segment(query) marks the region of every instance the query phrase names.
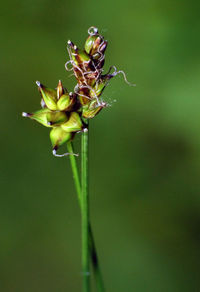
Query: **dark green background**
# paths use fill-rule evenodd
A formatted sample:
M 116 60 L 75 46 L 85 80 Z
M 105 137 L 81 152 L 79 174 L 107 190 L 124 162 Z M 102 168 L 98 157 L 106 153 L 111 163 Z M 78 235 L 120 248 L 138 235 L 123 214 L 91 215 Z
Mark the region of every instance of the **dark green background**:
M 81 47 L 87 35 L 87 28 L 94 24 L 109 42 L 106 54 L 106 69 L 113 65 L 125 71 L 129 80 L 136 83 L 137 87 L 129 87 L 120 75 L 113 79 L 102 96 L 113 105 L 102 111 L 90 124 L 90 196 L 91 218 L 106 285 L 108 292 L 184 292 L 199 291 L 200 245 L 200 61 L 199 15 L 200 7 L 197 1 L 172 0 L 74 1 L 21 0 L 17 1 L 4 1 L 1 5 L 0 27 L 1 32 L 0 59 L 1 91 L 1 191 L 0 214 L 0 291 L 5 292 L 48 292 L 81 291 L 80 216 L 68 158 L 54 158 L 51 154 L 51 147 L 48 135 L 49 129 L 21 117 L 21 112 L 39 109 L 40 97 L 35 84 L 35 79 L 51 87 L 56 87 L 59 78 L 70 91 L 76 82 L 65 69 L 64 64 L 68 59 L 66 45 L 69 38 Z M 75 140 L 76 152 L 80 149 L 80 133 Z

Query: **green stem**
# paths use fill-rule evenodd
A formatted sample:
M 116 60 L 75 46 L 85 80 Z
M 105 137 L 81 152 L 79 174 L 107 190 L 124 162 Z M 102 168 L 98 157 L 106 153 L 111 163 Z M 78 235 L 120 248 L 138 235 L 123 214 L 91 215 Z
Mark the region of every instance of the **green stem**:
M 81 214 L 82 220 L 82 232 L 81 230 L 82 236 L 82 262 L 83 284 L 83 292 L 89 292 L 90 290 L 90 280 L 89 275 L 90 275 L 89 254 L 89 208 L 88 199 L 89 195 L 88 190 L 88 139 L 89 139 L 88 135 L 88 131 L 84 131 L 82 135 L 81 146 L 82 159 L 81 160 L 81 167 L 82 195 L 82 210 Z
M 77 164 L 76 159 L 74 155 L 69 155 L 70 160 L 71 164 L 72 172 L 74 180 L 76 190 L 78 198 L 79 206 L 82 211 L 81 193 L 81 186 L 79 177 Z M 67 148 L 69 153 L 74 153 L 74 151 L 73 146 L 71 141 L 67 142 Z
M 97 252 L 93 235 L 91 225 L 89 222 L 89 226 L 90 244 L 90 254 L 92 261 L 94 272 L 97 288 L 98 292 L 105 292 L 105 290 L 103 280 L 99 263 Z
M 103 280 L 100 268 L 99 263 L 97 252 L 93 235 L 91 225 L 89 222 L 89 237 L 90 255 L 93 266 L 96 283 L 98 292 L 105 292 L 104 283 L 103 285 Z M 70 159 L 73 176 L 76 190 L 78 198 L 79 205 L 81 210 L 82 210 L 81 193 L 81 187 L 78 170 L 76 158 L 74 155 L 70 155 L 69 157 Z M 67 143 L 68 152 L 70 153 L 74 153 L 73 146 L 71 142 L 71 141 Z

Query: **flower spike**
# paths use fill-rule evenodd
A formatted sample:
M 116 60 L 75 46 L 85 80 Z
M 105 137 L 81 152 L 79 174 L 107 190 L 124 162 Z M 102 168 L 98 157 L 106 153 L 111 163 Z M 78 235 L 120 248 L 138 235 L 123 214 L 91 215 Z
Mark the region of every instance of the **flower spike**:
M 105 51 L 107 47 L 107 42 L 104 38 L 98 31 L 96 27 L 93 26 L 88 29 L 88 36 L 82 50 L 77 47 L 70 39 L 67 44 L 67 47 L 70 59 L 65 65 L 67 70 L 69 71 L 73 70 L 77 83 L 74 89 L 74 92 L 68 92 L 63 86 L 63 85 L 60 79 L 55 90 L 45 86 L 38 81 L 36 83 L 42 98 L 41 101 L 41 109 L 32 113 L 23 112 L 21 116 L 27 117 L 38 122 L 43 125 L 52 129 L 50 133 L 50 138 L 53 148 L 53 153 L 55 156 L 62 157 L 70 154 L 77 155 L 73 153 L 57 154 L 58 148 L 65 143 L 73 139 L 76 133 L 86 131 L 84 119 L 93 119 L 101 110 L 107 106 L 105 102 L 101 100 L 101 95 L 111 79 L 119 74 L 123 74 L 125 81 L 128 82 L 123 71 L 117 71 L 116 67 L 112 66 L 107 74 L 102 75 L 105 58 Z M 68 68 L 69 63 L 71 64 L 72 68 Z M 113 68 L 114 72 L 110 73 Z

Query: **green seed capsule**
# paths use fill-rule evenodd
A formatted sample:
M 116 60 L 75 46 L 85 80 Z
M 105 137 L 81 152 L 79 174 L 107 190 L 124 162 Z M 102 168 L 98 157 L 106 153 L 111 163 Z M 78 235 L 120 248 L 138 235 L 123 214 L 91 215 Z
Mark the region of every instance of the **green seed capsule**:
M 85 43 L 85 49 L 86 53 L 90 55 L 93 59 L 97 60 L 97 59 L 101 58 L 105 51 L 107 46 L 107 41 L 105 41 L 103 37 L 101 35 L 95 34 L 97 35 L 90 35 L 87 39 Z
M 50 133 L 50 138 L 53 148 L 61 146 L 63 144 L 71 139 L 72 135 L 71 133 L 65 131 L 60 127 L 55 127 L 57 128 L 53 128 Z
M 63 111 L 67 109 L 70 104 L 70 99 L 69 94 L 65 94 L 61 96 L 57 103 L 57 107 L 59 111 L 60 110 Z
M 87 55 L 89 54 L 87 54 L 83 51 L 79 50 L 78 53 L 77 57 L 77 61 L 80 63 L 86 63 L 90 62 L 90 57 Z
M 68 50 L 73 61 L 74 61 L 75 65 L 79 66 L 80 65 L 83 63 L 85 64 L 90 63 L 90 59 L 89 55 L 85 52 L 81 50 L 78 49 L 76 45 L 75 45 L 70 41 L 68 41 Z
M 78 113 L 74 112 L 73 111 L 70 115 L 69 120 L 65 123 L 61 125 L 62 129 L 67 132 L 74 132 L 81 131 L 83 127 L 83 125 L 80 117 Z
M 68 94 L 68 93 L 64 94 L 63 94 L 59 100 L 58 99 L 57 106 L 58 110 L 63 111 L 67 111 L 71 110 L 71 109 L 75 102 L 75 98 L 72 93 Z
M 53 127 L 49 123 L 47 119 L 47 115 L 52 113 L 48 108 L 44 108 L 42 109 L 37 111 L 33 113 L 27 113 L 23 112 L 22 115 L 24 117 L 29 117 L 29 118 L 34 120 L 47 127 Z
M 90 57 L 83 51 L 79 50 L 78 49 L 77 53 L 75 53 L 72 57 L 72 58 L 76 65 L 81 67 L 85 71 L 89 70 L 89 68 L 91 61 Z
M 49 125 L 53 126 L 57 126 L 61 124 L 66 122 L 68 120 L 67 115 L 63 112 L 58 111 L 55 111 L 47 113 L 47 121 Z
M 87 54 L 91 54 L 90 53 L 93 48 L 95 42 L 98 37 L 98 35 L 90 35 L 87 39 L 85 43 L 85 46 L 84 47 Z
M 47 107 L 51 110 L 55 110 L 57 109 L 56 102 L 57 98 L 57 94 L 56 90 L 55 90 L 48 88 L 47 88 L 38 81 L 36 81 L 36 85 L 37 84 L 42 97 Z

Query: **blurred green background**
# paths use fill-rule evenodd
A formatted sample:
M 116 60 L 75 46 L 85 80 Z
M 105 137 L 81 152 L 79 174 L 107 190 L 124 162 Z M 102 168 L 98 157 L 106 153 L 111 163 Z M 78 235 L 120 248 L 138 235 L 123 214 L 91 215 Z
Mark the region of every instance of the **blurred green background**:
M 15 0 L 2 2 L 0 22 L 1 30 L 0 66 L 1 82 L 1 192 L 0 215 L 1 228 L 0 251 L 0 291 L 5 292 L 48 292 L 81 291 L 80 216 L 68 158 L 59 159 L 52 156 L 48 129 L 21 116 L 21 111 L 33 111 L 39 108 L 40 97 L 35 84 L 35 79 L 53 88 L 60 78 L 70 91 L 76 83 L 63 66 L 68 59 L 66 47 L 68 38 L 82 46 L 90 26 L 95 25 L 109 42 L 106 54 L 106 70 L 112 65 L 126 72 L 129 81 L 136 83 L 137 87 L 129 87 L 123 80 L 122 76 L 117 76 L 106 89 L 103 96 L 112 106 L 104 110 L 90 124 L 90 196 L 91 218 L 106 285 L 108 292 L 157 292 L 200 291 L 200 158 L 200 41 L 199 37 L 200 21 L 199 14 L 200 4 L 196 0 L 186 1 L 159 0 L 89 1 Z M 76 135 L 75 149 L 80 150 L 80 135 Z

